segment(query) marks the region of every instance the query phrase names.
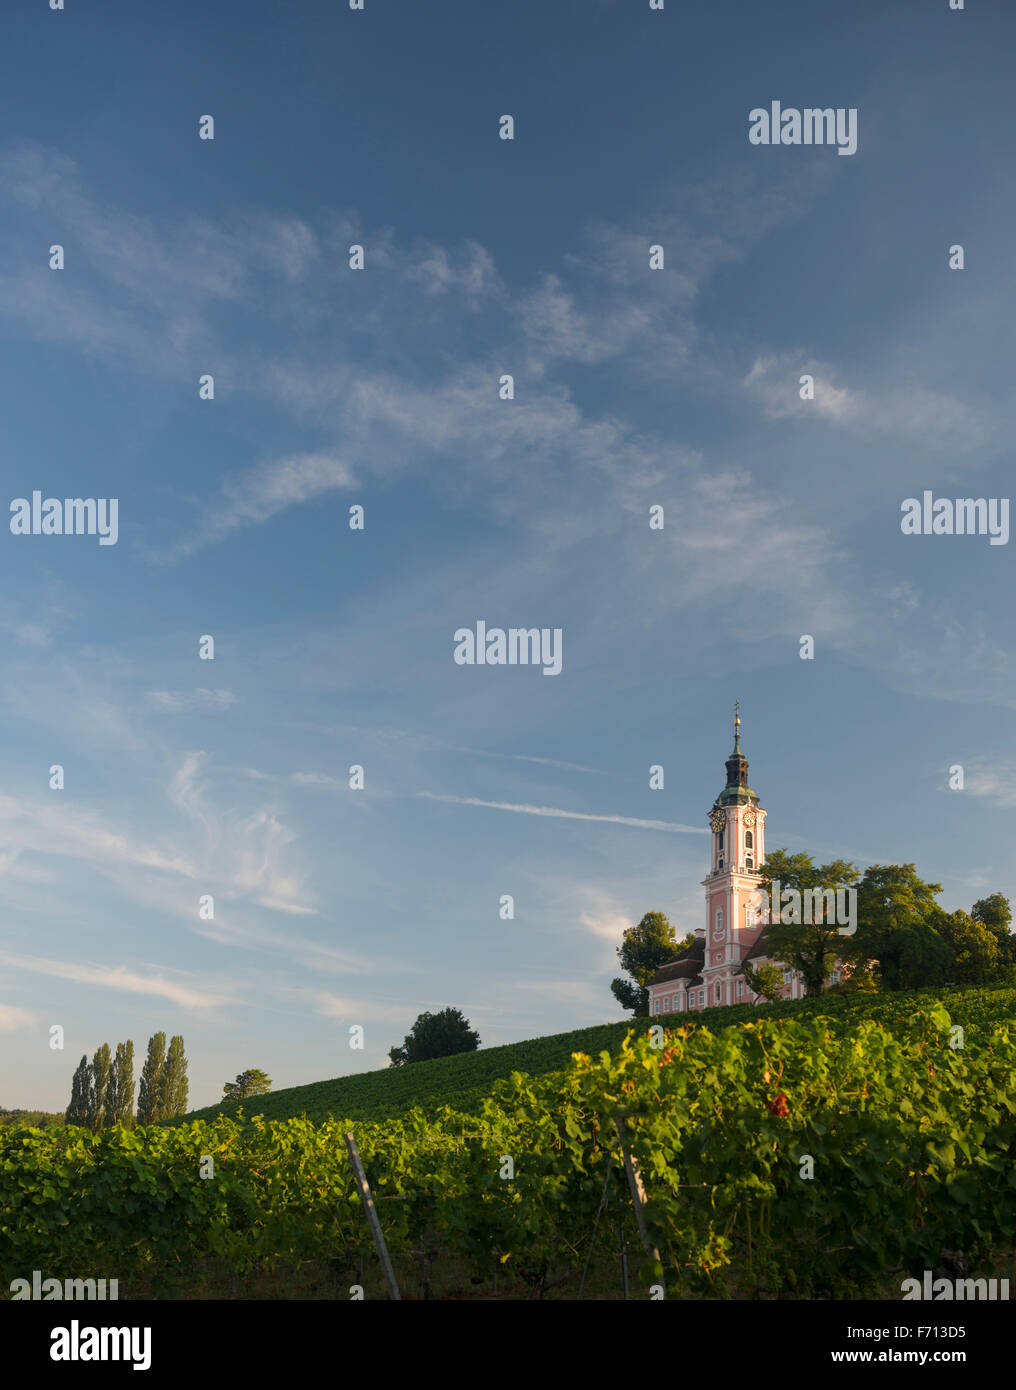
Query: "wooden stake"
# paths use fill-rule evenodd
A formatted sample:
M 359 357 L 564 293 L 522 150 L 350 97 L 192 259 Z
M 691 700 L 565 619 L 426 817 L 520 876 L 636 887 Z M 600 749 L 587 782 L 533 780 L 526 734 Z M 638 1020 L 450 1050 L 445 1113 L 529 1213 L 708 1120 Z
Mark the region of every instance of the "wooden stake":
M 401 1301 L 393 1269 L 374 1204 L 372 1195 L 358 1151 L 353 1133 L 346 1132 L 345 1139 L 350 1160 L 365 1212 L 368 1220 L 392 1299 L 396 1301 Z
M 659 1251 L 652 1245 L 646 1224 L 643 1210 L 646 1202 L 646 1196 L 637 1161 L 628 1151 L 625 1134 L 625 1121 L 615 1117 L 614 1122 L 618 1134 L 627 1177 L 632 1197 L 635 1216 L 640 1237 L 646 1250 L 656 1262 L 661 1262 Z

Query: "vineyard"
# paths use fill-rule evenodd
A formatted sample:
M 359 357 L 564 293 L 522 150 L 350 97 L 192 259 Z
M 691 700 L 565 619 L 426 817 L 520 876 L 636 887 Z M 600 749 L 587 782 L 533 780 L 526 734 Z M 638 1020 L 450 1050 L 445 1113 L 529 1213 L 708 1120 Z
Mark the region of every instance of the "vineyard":
M 507 1079 L 516 1072 L 537 1076 L 565 1069 L 576 1051 L 598 1056 L 604 1050 L 616 1057 L 632 1027 L 647 1028 L 651 1020 L 622 1021 L 395 1068 L 388 1068 L 280 1090 L 255 1099 L 256 1113 L 278 1120 L 303 1116 L 319 1122 L 326 1119 L 369 1120 L 399 1115 L 415 1107 L 433 1109 L 446 1105 L 463 1112 L 476 1110 L 498 1081 Z M 940 990 L 925 990 L 885 997 L 828 995 L 765 1006 L 747 1004 L 709 1009 L 694 1014 L 660 1018 L 668 1026 L 723 1028 L 757 1018 L 805 1018 L 820 1015 L 844 1019 L 891 1018 L 906 1009 L 943 997 Z M 958 1022 L 964 1023 L 973 1008 L 979 1019 L 1016 1019 L 1016 989 L 998 989 L 990 991 L 959 990 L 945 996 Z M 176 1124 L 236 1113 L 236 1104 L 221 1103 L 192 1112 Z
M 37 1269 L 56 1276 L 111 1277 L 171 1298 L 204 1263 L 243 1279 L 256 1270 L 329 1269 L 339 1298 L 361 1283 L 367 1298 L 386 1298 L 343 1137 L 353 1129 L 389 1249 L 398 1269 L 418 1268 L 423 1287 L 435 1262 L 453 1261 L 473 1278 L 541 1296 L 555 1286 L 581 1298 L 590 1271 L 616 1260 L 619 1230 L 632 1252 L 632 1296 L 648 1298 L 654 1285 L 671 1297 L 864 1297 L 959 1252 L 972 1266 L 1012 1250 L 1016 1233 L 1016 1034 L 1013 990 L 971 990 L 941 1002 L 885 997 L 869 1001 L 815 1001 L 791 1017 L 753 1015 L 715 1032 L 703 1022 L 643 1021 L 613 1054 L 576 1051 L 562 1071 L 502 1079 L 472 1112 L 414 1109 L 382 1121 L 217 1118 L 126 1131 L 0 1129 L 0 1279 L 4 1285 Z M 623 1146 L 641 1173 L 645 1196 L 643 1233 L 638 1230 Z

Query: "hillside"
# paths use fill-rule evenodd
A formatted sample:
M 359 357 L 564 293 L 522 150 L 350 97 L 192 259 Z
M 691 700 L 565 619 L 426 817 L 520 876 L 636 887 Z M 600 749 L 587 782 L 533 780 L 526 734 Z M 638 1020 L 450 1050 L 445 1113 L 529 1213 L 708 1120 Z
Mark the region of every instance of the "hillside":
M 714 1030 L 759 1017 L 806 1018 L 825 1014 L 892 1021 L 923 1000 L 942 998 L 954 1021 L 966 1026 L 1016 1017 L 1016 989 L 1002 987 L 916 991 L 908 994 L 835 996 L 831 995 L 761 1007 L 748 1004 L 704 1010 L 692 1017 L 681 1015 L 606 1024 L 409 1065 L 356 1074 L 280 1090 L 251 1100 L 243 1108 L 245 1113 L 279 1121 L 304 1115 L 309 1119 L 378 1120 L 397 1115 L 414 1106 L 435 1110 L 444 1104 L 463 1111 L 474 1110 L 498 1083 L 516 1072 L 539 1076 L 564 1068 L 575 1051 L 595 1056 L 604 1051 L 616 1056 L 628 1031 L 636 1026 L 640 1032 L 660 1021 L 667 1026 L 706 1026 Z M 180 1117 L 176 1123 L 236 1114 L 236 1104 L 209 1106 Z

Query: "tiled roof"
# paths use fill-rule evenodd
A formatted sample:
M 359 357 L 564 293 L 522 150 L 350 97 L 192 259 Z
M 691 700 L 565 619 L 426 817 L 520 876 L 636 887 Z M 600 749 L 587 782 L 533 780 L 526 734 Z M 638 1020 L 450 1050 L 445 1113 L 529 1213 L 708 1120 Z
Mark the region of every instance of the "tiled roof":
M 648 981 L 648 985 L 663 984 L 675 979 L 687 978 L 698 973 L 704 961 L 705 949 L 705 938 L 697 938 L 685 954 L 679 958 L 660 967 L 653 977 Z
M 746 962 L 751 962 L 757 959 L 767 957 L 769 953 L 764 929 L 756 941 L 747 953 L 743 959 L 742 965 Z

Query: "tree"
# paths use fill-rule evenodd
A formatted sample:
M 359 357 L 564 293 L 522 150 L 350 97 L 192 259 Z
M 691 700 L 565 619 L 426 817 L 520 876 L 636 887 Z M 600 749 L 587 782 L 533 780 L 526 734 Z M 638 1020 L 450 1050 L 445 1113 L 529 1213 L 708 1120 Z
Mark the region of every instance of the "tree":
M 88 1116 L 89 1098 L 91 1086 L 90 1068 L 86 1055 L 83 1055 L 73 1075 L 71 1100 L 65 1114 L 66 1123 L 81 1126 L 88 1125 Z
M 410 1033 L 406 1035 L 402 1047 L 390 1048 L 389 1055 L 392 1067 L 414 1062 L 475 1051 L 480 1043 L 479 1034 L 470 1029 L 468 1021 L 458 1009 L 447 1007 L 436 1014 L 425 1012 L 418 1016 Z
M 146 1059 L 142 1070 L 138 1093 L 137 1122 L 141 1124 L 154 1123 L 159 1117 L 160 1088 L 161 1076 L 165 1063 L 165 1032 L 159 1032 L 149 1039 Z
M 781 997 L 784 983 L 784 972 L 771 961 L 763 961 L 756 968 L 747 962 L 743 964 L 741 971 L 753 993 L 761 996 L 768 1002 L 773 1002 Z
M 774 882 L 778 882 L 781 890 L 793 889 L 803 896 L 806 891 L 812 893 L 813 911 L 807 914 L 818 920 L 811 923 L 786 920 L 787 912 L 779 922 L 771 921 L 765 928 L 766 949 L 770 959 L 784 963 L 801 974 L 807 995 L 821 994 L 837 959 L 842 956 L 843 938 L 825 897 L 814 894 L 857 887 L 859 869 L 852 863 L 839 859 L 820 866 L 814 866 L 810 855 L 802 853 L 790 855 L 782 849 L 768 853 L 761 874 L 766 894 L 772 895 Z M 773 902 L 771 916 L 780 915 L 780 903 Z
M 171 1040 L 163 1069 L 159 1078 L 159 1094 L 157 1119 L 163 1121 L 186 1112 L 188 1093 L 187 1066 L 182 1035 L 175 1035 Z
M 223 1099 L 231 1101 L 242 1101 L 252 1096 L 264 1094 L 270 1091 L 272 1081 L 264 1071 L 259 1069 L 250 1069 L 238 1074 L 234 1082 L 228 1082 L 224 1084 L 223 1093 Z
M 948 970 L 950 981 L 959 984 L 981 985 L 998 978 L 1004 964 L 1003 948 L 995 934 L 986 924 L 961 910 L 948 914 L 940 909 L 935 924 L 938 932 L 951 949 L 953 958 Z
M 843 950 L 860 964 L 872 959 L 877 962 L 881 978 L 890 990 L 906 990 L 944 982 L 953 954 L 933 924 L 942 912 L 934 898 L 942 890 L 942 886 L 924 882 L 917 876 L 914 864 L 876 865 L 868 867 L 858 887 L 858 931 L 852 938 L 843 938 Z
M 111 1071 L 111 1057 L 109 1045 L 104 1043 L 94 1053 L 90 1071 L 90 1084 L 88 1093 L 87 1116 L 86 1122 L 89 1128 L 97 1132 L 107 1125 L 107 1095 Z
M 996 892 L 988 897 L 975 902 L 971 910 L 971 917 L 994 930 L 1001 930 L 1008 936 L 1011 927 L 1012 913 L 1009 901 L 1003 894 Z
M 647 1017 L 649 1013 L 649 999 L 647 983 L 661 966 L 676 959 L 695 939 L 692 932 L 679 945 L 667 916 L 660 912 L 650 912 L 645 914 L 638 924 L 624 932 L 622 944 L 615 950 L 621 965 L 632 979 L 616 978 L 611 982 L 611 991 L 623 1008 L 632 1010 L 634 1017 Z
M 133 1110 L 135 1085 L 134 1076 L 134 1046 L 132 1040 L 125 1043 L 118 1043 L 109 1083 L 107 1102 L 107 1127 L 117 1125 L 127 1128 L 132 1127 L 134 1122 Z
M 970 914 L 974 921 L 982 923 L 991 930 L 999 943 L 1003 961 L 1016 961 L 1016 937 L 1011 934 L 1012 913 L 1009 901 L 1002 893 L 994 893 L 987 898 L 979 900 L 973 904 Z

